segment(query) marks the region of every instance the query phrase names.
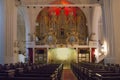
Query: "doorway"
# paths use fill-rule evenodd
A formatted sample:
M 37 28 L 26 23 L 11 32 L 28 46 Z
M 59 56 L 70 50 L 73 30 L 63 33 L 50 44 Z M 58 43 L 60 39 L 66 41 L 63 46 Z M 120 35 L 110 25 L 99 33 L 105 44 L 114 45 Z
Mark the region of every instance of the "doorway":
M 70 63 L 72 62 L 76 62 L 77 60 L 77 51 L 75 49 L 71 48 L 51 48 L 53 49 L 49 49 L 48 52 L 48 63 L 52 63 L 57 64 L 62 63 L 64 65 L 64 69 L 70 69 Z

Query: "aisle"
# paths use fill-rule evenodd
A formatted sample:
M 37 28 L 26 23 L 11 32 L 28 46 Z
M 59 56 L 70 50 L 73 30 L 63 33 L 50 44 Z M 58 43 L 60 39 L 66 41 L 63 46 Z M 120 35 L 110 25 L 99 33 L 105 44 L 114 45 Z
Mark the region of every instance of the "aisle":
M 77 80 L 77 79 L 73 73 L 71 69 L 64 69 L 63 72 L 62 76 L 62 80 Z

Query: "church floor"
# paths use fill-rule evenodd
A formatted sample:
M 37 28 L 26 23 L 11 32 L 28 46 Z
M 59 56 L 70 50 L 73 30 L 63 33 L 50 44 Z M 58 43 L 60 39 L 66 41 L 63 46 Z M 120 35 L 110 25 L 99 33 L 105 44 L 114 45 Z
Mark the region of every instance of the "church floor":
M 77 79 L 73 73 L 71 69 L 64 69 L 62 75 L 62 80 L 77 80 Z

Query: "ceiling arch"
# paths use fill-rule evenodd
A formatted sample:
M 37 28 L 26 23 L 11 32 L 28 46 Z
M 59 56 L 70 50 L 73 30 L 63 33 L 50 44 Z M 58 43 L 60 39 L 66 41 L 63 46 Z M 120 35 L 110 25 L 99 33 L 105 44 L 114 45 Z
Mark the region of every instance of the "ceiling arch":
M 38 4 L 48 4 L 55 1 L 59 1 L 57 0 L 20 0 L 23 5 Z M 61 1 L 67 1 L 71 2 L 75 4 L 87 4 L 91 2 L 90 0 L 58 0 Z

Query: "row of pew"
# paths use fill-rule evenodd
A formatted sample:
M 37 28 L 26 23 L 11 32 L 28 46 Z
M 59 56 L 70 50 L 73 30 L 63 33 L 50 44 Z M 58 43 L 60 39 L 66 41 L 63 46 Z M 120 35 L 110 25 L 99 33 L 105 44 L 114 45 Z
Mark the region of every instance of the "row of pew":
M 17 63 L 15 64 L 10 64 L 0 65 L 0 80 L 61 80 L 62 73 L 63 67 L 63 65 L 61 64 L 41 64 L 25 63 Z
M 81 62 L 79 63 L 71 63 L 71 68 L 73 72 L 77 78 L 79 80 L 120 80 L 120 66 L 117 64 L 98 64 L 85 62 Z

